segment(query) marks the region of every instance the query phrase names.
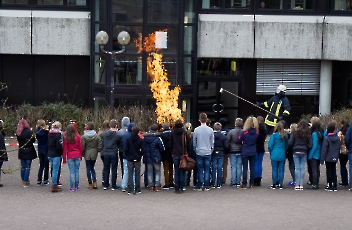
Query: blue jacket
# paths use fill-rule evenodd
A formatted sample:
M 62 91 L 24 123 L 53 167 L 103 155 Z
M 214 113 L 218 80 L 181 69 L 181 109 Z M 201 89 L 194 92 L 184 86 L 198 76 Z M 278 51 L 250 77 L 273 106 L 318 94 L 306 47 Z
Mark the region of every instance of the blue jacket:
M 122 136 L 120 143 L 120 147 L 119 148 L 121 152 L 122 150 L 122 158 L 127 160 L 126 155 L 124 152 L 124 146 L 126 142 L 127 138 L 129 138 L 130 137 L 132 133 L 132 129 L 134 125 L 133 121 L 132 123 L 129 124 L 127 129 L 128 131 L 129 132 L 125 132 Z
M 240 134 L 238 142 L 241 143 L 242 143 L 242 150 L 241 154 L 244 156 L 256 156 L 257 153 L 256 148 L 256 144 L 258 136 L 259 135 L 255 128 L 250 128 L 250 129 L 246 131 L 242 131 L 241 136 Z
M 350 151 L 348 152 L 352 152 L 352 123 L 347 130 L 345 137 L 345 142 L 346 148 Z
M 145 164 L 160 163 L 162 160 L 161 152 L 165 150 L 165 148 L 162 140 L 159 135 L 159 134 L 152 130 L 150 130 L 144 135 L 143 148 L 144 152 L 143 163 Z
M 309 160 L 313 159 L 320 160 L 321 156 L 321 151 L 323 135 L 321 132 L 320 135 L 321 140 L 319 142 L 319 137 L 316 131 L 312 135 L 312 148 L 309 152 L 308 154 L 308 158 Z
M 214 151 L 213 149 L 212 157 L 224 157 L 225 153 L 228 151 L 229 145 L 227 137 L 220 131 L 214 131 Z
M 41 129 L 42 128 L 37 128 L 36 131 L 36 137 L 38 144 L 38 152 L 45 153 L 45 155 L 48 151 L 48 138 L 49 130 Z
M 285 161 L 286 159 L 286 151 L 288 148 L 288 137 L 286 136 L 283 140 L 280 134 L 281 133 L 276 132 L 270 136 L 270 139 L 268 145 L 268 149 L 270 153 L 270 159 L 276 161 Z

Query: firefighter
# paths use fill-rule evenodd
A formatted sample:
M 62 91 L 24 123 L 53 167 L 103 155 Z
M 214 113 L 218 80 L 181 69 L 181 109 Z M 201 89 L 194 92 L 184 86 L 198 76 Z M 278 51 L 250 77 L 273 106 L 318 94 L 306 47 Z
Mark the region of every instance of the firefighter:
M 263 103 L 257 102 L 258 107 L 259 106 L 264 106 L 271 112 L 266 115 L 265 122 L 268 134 L 271 133 L 274 127 L 278 121 L 283 120 L 289 115 L 290 115 L 290 111 L 291 109 L 289 101 L 285 94 L 286 92 L 286 87 L 283 85 L 279 85 L 276 90 L 275 94 L 272 98 L 267 101 Z

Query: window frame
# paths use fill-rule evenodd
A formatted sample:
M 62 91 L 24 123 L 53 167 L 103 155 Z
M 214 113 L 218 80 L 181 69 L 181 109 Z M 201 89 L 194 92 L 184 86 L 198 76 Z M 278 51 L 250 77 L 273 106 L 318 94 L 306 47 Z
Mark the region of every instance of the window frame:
M 27 9 L 38 10 L 52 10 L 50 9 L 59 10 L 63 10 L 68 11 L 66 10 L 79 11 L 90 11 L 91 7 L 91 1 L 89 0 L 86 1 L 87 5 L 86 6 L 78 5 L 68 5 L 68 0 L 63 0 L 63 4 L 61 5 L 38 5 L 38 0 L 27 0 L 28 4 L 9 4 L 3 3 L 3 0 L 0 0 L 0 9 L 16 9 L 20 10 L 22 9 L 29 10 Z

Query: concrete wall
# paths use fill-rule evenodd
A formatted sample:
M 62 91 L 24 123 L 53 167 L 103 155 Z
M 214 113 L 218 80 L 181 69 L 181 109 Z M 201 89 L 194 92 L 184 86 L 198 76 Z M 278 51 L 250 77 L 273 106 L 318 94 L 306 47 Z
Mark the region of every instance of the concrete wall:
M 54 11 L 24 11 L 0 10 L 0 53 L 9 54 L 32 54 L 55 55 L 90 55 L 90 23 L 89 12 L 76 12 Z
M 314 16 L 284 16 L 262 15 L 227 15 L 213 14 L 201 15 L 199 17 L 198 44 L 198 57 L 220 57 L 245 58 L 304 59 L 335 60 L 352 61 L 352 17 L 334 17 Z

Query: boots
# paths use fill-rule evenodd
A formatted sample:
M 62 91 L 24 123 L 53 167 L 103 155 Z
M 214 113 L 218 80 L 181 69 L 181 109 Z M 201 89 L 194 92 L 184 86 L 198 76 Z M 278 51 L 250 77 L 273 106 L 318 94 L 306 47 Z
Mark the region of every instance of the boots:
M 97 184 L 97 182 L 93 182 L 93 189 L 98 189 Z
M 88 190 L 89 188 L 90 190 L 93 188 L 93 184 L 89 184 L 88 186 Z
M 52 190 L 50 190 L 54 193 L 55 192 L 61 192 L 59 191 L 63 190 L 56 185 L 52 185 Z

